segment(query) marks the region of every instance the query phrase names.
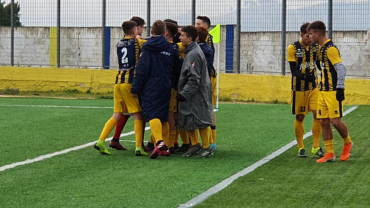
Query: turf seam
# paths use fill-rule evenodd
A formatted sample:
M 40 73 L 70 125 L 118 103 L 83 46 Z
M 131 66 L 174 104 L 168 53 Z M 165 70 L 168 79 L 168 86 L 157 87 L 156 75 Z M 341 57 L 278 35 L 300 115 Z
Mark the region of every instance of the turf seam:
M 202 193 L 185 203 L 180 205 L 179 208 L 186 208 L 193 207 L 201 203 L 207 199 L 211 196 L 219 192 L 227 187 L 239 178 L 248 174 L 267 163 L 273 159 L 279 156 L 297 144 L 296 140 L 294 140 L 282 147 L 265 157 L 256 162 L 224 180 L 214 186 L 210 188 L 206 191 Z M 358 106 L 354 106 L 344 112 L 343 116 L 345 116 L 354 111 L 358 108 Z M 311 136 L 312 135 L 312 131 L 308 131 L 310 132 L 305 133 L 304 138 L 305 139 Z

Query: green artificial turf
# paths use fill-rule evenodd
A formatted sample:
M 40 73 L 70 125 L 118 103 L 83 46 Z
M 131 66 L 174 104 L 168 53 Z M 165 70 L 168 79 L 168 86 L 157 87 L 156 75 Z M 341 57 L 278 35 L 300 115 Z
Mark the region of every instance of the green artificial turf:
M 292 124 L 293 120 L 289 105 L 249 104 L 221 104 L 220 109 L 217 113 L 218 123 L 218 150 L 215 157 L 207 159 L 186 159 L 177 155 L 152 161 L 146 157 L 135 157 L 133 153 L 134 143 L 125 141 L 129 151 L 118 151 L 112 150 L 113 156 L 102 156 L 91 147 L 35 163 L 0 172 L 0 207 L 145 207 L 176 207 L 180 204 L 184 203 L 226 178 L 286 144 L 294 138 Z M 112 100 L 75 100 L 16 98 L 0 98 L 0 125 L 6 128 L 1 128 L 0 165 L 3 165 L 93 141 L 97 138 L 105 121 L 112 114 L 112 109 L 86 109 L 23 107 L 5 107 L 1 105 L 57 105 L 80 106 L 112 106 Z M 133 136 L 121 139 L 133 140 Z
M 250 174 L 239 179 L 227 188 L 213 196 L 197 207 L 217 208 L 226 207 L 285 207 L 370 207 L 370 171 L 369 167 L 370 159 L 370 106 L 360 106 L 358 109 L 344 118 L 349 127 L 349 130 L 354 142 L 354 146 L 351 159 L 346 162 L 337 161 L 332 163 L 322 164 L 317 164 L 314 158 L 310 157 L 304 159 L 296 157 L 296 150 L 292 149 L 263 166 Z M 335 133 L 335 147 L 338 160 L 340 155 L 343 142 L 339 135 Z

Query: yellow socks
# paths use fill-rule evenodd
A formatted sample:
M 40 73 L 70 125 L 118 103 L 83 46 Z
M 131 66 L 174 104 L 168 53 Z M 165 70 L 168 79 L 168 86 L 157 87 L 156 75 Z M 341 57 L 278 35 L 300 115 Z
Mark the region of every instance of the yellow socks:
M 198 133 L 195 129 L 194 131 L 186 131 L 186 134 L 189 139 L 190 139 L 191 145 L 195 145 L 199 143 L 198 140 Z
M 182 140 L 183 144 L 190 144 L 190 141 L 188 136 L 187 135 L 186 131 L 184 130 L 179 130 L 179 133 Z
M 216 126 L 212 126 L 211 129 L 210 145 L 211 144 L 215 144 L 216 142 Z
M 143 139 L 143 134 L 144 124 L 143 120 L 135 120 L 134 123 L 134 129 L 135 133 L 136 145 L 137 148 L 142 147 Z
M 169 144 L 167 145 L 170 149 L 170 147 L 174 147 L 175 144 L 177 140 L 177 130 L 175 129 L 171 129 L 170 131 L 170 135 Z
M 294 124 L 296 137 L 298 148 L 300 149 L 304 148 L 303 138 L 304 134 L 304 126 L 303 122 L 302 122 L 295 120 L 295 123 Z
M 167 146 L 171 144 L 170 135 L 169 123 L 168 122 L 164 122 L 163 124 L 162 122 L 162 136 L 164 141 L 166 145 Z
M 321 125 L 319 120 L 318 119 L 314 119 L 313 122 L 312 126 L 313 142 L 313 147 L 316 148 L 320 147 L 320 143 L 321 129 Z
M 105 124 L 103 129 L 100 135 L 99 140 L 104 141 L 105 141 L 105 140 L 108 136 L 112 130 L 116 125 L 117 121 L 114 117 L 111 117 Z
M 344 142 L 345 144 L 349 144 L 352 143 L 352 140 L 350 136 L 348 134 L 347 138 L 344 138 Z
M 199 133 L 201 137 L 202 141 L 202 148 L 204 149 L 208 149 L 210 145 L 211 132 L 211 128 L 209 127 L 207 128 L 199 129 Z
M 152 134 L 154 138 L 155 142 L 156 143 L 163 140 L 162 128 L 162 124 L 160 120 L 158 119 L 153 119 L 149 121 L 150 126 Z
M 333 145 L 334 147 L 333 143 L 333 139 L 329 139 L 331 140 L 324 140 L 325 145 L 326 149 L 326 152 L 329 153 L 334 153 L 334 149 Z

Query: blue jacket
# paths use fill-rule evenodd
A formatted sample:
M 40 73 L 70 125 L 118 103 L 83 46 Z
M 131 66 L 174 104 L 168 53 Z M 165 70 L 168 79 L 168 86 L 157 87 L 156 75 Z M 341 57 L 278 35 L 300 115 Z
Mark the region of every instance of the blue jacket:
M 150 37 L 143 47 L 141 57 L 136 68 L 136 73 L 132 89 L 132 93 L 139 95 L 140 101 L 141 101 L 142 111 L 144 118 L 147 121 L 157 118 L 164 122 L 168 121 L 168 114 L 170 97 L 171 87 L 172 70 L 178 58 L 178 54 L 170 43 L 169 44 L 163 36 L 156 36 L 154 37 Z
M 207 66 L 208 72 L 210 77 L 213 76 L 214 70 L 213 68 L 214 56 L 215 51 L 214 50 L 211 46 L 206 43 L 198 43 L 199 46 L 203 52 L 205 56 L 207 62 Z

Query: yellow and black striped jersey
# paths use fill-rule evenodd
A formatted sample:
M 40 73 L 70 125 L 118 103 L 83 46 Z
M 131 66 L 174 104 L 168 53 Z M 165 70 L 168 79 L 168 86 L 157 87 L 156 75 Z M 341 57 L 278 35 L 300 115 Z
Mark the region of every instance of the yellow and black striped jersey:
M 135 73 L 135 69 L 140 57 L 142 47 L 146 41 L 147 40 L 140 39 L 133 37 L 129 36 L 125 36 L 124 38 L 120 40 L 117 44 L 117 53 L 119 68 L 118 74 L 117 74 L 115 83 L 117 84 L 126 83 L 132 83 L 134 79 Z
M 185 59 L 186 53 L 186 49 L 184 45 L 180 42 L 178 43 L 177 44 L 179 55 L 181 59 Z
M 329 38 L 320 48 L 319 59 L 321 63 L 321 67 L 322 69 L 321 73 L 320 88 L 321 91 L 335 91 L 337 86 L 337 72 L 335 68 L 334 67 L 335 64 L 339 63 L 343 62 L 342 61 L 339 50 Z
M 292 79 L 291 83 L 293 91 L 302 91 L 311 90 L 317 87 L 317 65 L 319 65 L 318 58 L 319 47 L 317 44 L 305 47 L 301 43 L 301 41 L 297 41 L 292 44 L 288 46 L 288 56 L 287 58 L 288 62 L 295 62 L 300 73 L 301 73 L 307 76 L 311 76 L 315 78 L 314 80 L 306 80 L 296 76 L 292 75 Z

